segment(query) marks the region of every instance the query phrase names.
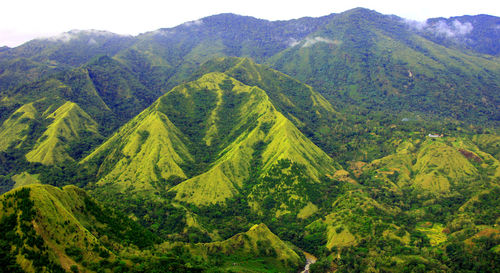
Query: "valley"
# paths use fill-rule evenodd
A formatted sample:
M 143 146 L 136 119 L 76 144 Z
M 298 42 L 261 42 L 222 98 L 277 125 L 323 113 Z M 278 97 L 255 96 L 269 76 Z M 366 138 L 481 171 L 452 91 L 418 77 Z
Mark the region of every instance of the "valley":
M 500 109 L 500 61 L 496 44 L 500 37 L 498 31 L 483 32 L 500 25 L 499 17 L 478 15 L 444 19 L 429 19 L 425 28 L 415 28 L 405 19 L 358 7 L 341 13 L 283 21 L 270 21 L 232 14 L 219 14 L 171 28 L 160 29 L 135 36 L 124 36 L 102 31 L 70 31 L 65 40 L 38 39 L 0 51 L 0 262 L 5 272 L 496 272 L 500 267 Z M 453 27 L 458 22 L 471 24 L 475 30 L 447 39 L 434 32 L 436 21 Z

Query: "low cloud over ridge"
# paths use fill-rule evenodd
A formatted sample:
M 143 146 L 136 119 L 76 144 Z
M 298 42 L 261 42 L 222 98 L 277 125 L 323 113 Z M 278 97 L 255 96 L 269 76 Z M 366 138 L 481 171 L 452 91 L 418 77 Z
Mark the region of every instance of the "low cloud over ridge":
M 457 37 L 464 36 L 472 32 L 474 26 L 469 22 L 465 22 L 463 23 L 457 20 L 453 20 L 450 25 L 444 20 L 440 20 L 435 23 L 430 24 L 427 22 L 422 22 L 410 20 L 405 20 L 405 23 L 411 27 L 417 30 L 422 31 L 432 32 L 435 36 L 444 36 L 448 38 L 452 38 Z

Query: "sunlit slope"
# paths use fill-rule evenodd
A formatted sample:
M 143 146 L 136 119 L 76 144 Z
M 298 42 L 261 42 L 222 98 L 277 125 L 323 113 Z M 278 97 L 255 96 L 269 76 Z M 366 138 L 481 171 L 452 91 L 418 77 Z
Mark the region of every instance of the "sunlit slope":
M 11 247 L 9 251 L 1 253 L 27 272 L 58 272 L 69 271 L 71 266 L 76 266 L 83 269 L 104 260 L 111 261 L 117 259 L 115 254 L 122 250 L 128 234 L 132 229 L 127 219 L 119 220 L 109 211 L 105 211 L 82 190 L 73 186 L 67 186 L 62 189 L 47 185 L 29 185 L 11 191 L 1 196 L 0 211 L 2 226 L 6 228 L 1 239 Z
M 383 180 L 389 187 L 394 189 L 412 186 L 432 193 L 447 193 L 452 192 L 454 187 L 473 187 L 482 180 L 498 183 L 500 175 L 500 163 L 494 156 L 482 150 L 466 137 L 444 137 L 433 139 L 429 138 L 425 140 L 410 140 L 400 143 L 395 153 L 374 161 L 364 167 L 364 171 L 374 171 L 374 178 Z M 477 140 L 478 136 L 474 136 L 472 140 Z
M 7 119 L 4 122 L 0 128 L 0 151 L 4 151 L 11 146 L 11 145 L 18 148 L 21 144 L 29 135 L 30 124 L 41 115 L 35 108 L 31 102 L 22 106 L 18 109 Z
M 347 192 L 337 198 L 330 208 L 330 213 L 324 217 L 313 222 L 306 228 L 312 233 L 322 231 L 326 237 L 326 248 L 333 249 L 358 245 L 364 238 L 373 236 L 376 223 L 381 223 L 380 219 L 386 217 L 390 217 L 396 214 L 398 210 L 387 206 L 374 200 L 361 191 L 356 190 Z M 385 231 L 376 235 L 385 237 L 387 239 L 393 239 L 401 241 L 409 240 L 408 236 L 404 233 L 399 236 L 394 235 L 399 228 L 395 225 L 384 225 Z
M 257 86 L 266 91 L 267 94 L 275 107 L 298 127 L 312 127 L 322 125 L 322 123 L 336 118 L 338 114 L 327 100 L 309 86 L 287 75 L 263 65 L 257 64 L 248 58 L 224 57 L 210 60 L 203 64 L 195 75 L 202 73 L 213 72 L 222 72 L 247 85 L 253 86 Z
M 259 224 L 252 227 L 247 231 L 243 233 L 239 233 L 228 239 L 220 242 L 192 244 L 185 246 L 192 255 L 200 256 L 208 260 L 212 259 L 221 254 L 225 256 L 222 260 L 221 264 L 218 268 L 240 272 L 268 272 L 272 268 L 281 272 L 293 272 L 305 263 L 297 253 L 297 249 L 286 243 L 270 231 L 268 227 L 264 224 Z M 260 260 L 258 263 L 253 262 L 254 259 Z
M 51 165 L 65 162 L 73 159 L 66 150 L 68 142 L 77 140 L 84 135 L 88 137 L 93 134 L 98 134 L 97 123 L 75 103 L 71 102 L 67 102 L 50 114 L 45 117 L 45 119 L 53 120 L 39 139 L 32 150 L 26 154 L 27 160 L 31 162 L 38 162 L 47 165 Z
M 181 133 L 170 121 L 166 115 L 158 111 L 156 104 L 144 111 L 124 126 L 107 141 L 85 159 L 83 163 L 94 161 L 100 163 L 99 174 L 103 176 L 98 185 L 112 187 L 115 191 L 122 192 L 130 187 L 135 191 L 150 191 L 154 190 L 152 183 L 164 181 L 173 175 L 185 179 L 186 175 L 179 165 L 192 164 L 193 158 L 185 144 L 187 140 Z
M 329 173 L 334 173 L 337 167 L 334 161 L 308 139 L 287 119 L 275 108 L 265 91 L 257 87 L 248 86 L 220 72 L 214 72 L 201 76 L 198 80 L 181 85 L 171 90 L 138 116 L 124 126 L 104 144 L 82 162 L 86 164 L 99 164 L 102 177 L 98 185 L 122 190 L 145 190 L 151 192 L 158 190 L 153 184 L 160 185 L 161 189 L 167 189 L 173 186 L 171 191 L 176 192 L 176 199 L 195 204 L 206 204 L 222 202 L 240 192 L 250 174 L 251 162 L 258 152 L 262 158 L 258 160 L 262 170 L 266 170 L 279 159 L 287 158 L 305 165 L 309 177 L 314 181 L 318 181 L 320 176 Z
M 249 176 L 250 164 L 254 154 L 256 144 L 262 142 L 264 146 L 262 152 L 262 169 L 266 170 L 279 159 L 287 158 L 306 165 L 309 176 L 317 181 L 320 175 L 335 171 L 334 161 L 309 140 L 287 119 L 272 105 L 265 91 L 257 87 L 249 87 L 221 73 L 211 73 L 200 78 L 206 82 L 210 82 L 206 89 L 216 88 L 216 102 L 208 118 L 212 123 L 202 138 L 208 147 L 219 143 L 211 143 L 213 139 L 223 138 L 218 150 L 219 154 L 209 170 L 176 186 L 171 190 L 177 192 L 177 198 L 191 203 L 202 204 L 221 202 L 237 193 L 239 189 L 243 187 L 243 183 Z M 227 128 L 228 124 L 224 122 L 226 107 L 225 102 L 233 96 L 238 96 L 242 98 L 233 105 L 231 127 Z M 216 85 L 223 84 L 229 84 L 231 80 L 231 89 L 223 90 Z

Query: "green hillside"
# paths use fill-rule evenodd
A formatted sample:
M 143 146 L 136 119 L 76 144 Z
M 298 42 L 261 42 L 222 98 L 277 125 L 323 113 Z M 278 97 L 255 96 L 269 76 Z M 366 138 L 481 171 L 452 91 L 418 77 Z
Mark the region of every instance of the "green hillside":
M 35 122 L 39 118 L 40 114 L 35 108 L 32 103 L 23 106 L 16 110 L 9 118 L 5 120 L 0 128 L 0 150 L 3 151 L 12 146 L 19 147 L 23 141 L 25 141 L 30 137 L 30 129 L 32 128 L 31 124 Z
M 492 91 L 498 87 L 500 68 L 495 58 L 448 48 L 434 43 L 418 35 L 400 18 L 380 14 L 374 11 L 358 8 L 339 14 L 319 30 L 310 34 L 296 45 L 280 52 L 268 60 L 272 67 L 290 75 L 312 86 L 338 107 L 348 107 L 359 106 L 374 110 L 389 111 L 406 111 L 428 113 L 446 118 L 450 117 L 462 120 L 488 120 L 495 121 L 498 114 L 497 108 L 498 94 Z
M 237 234 L 226 240 L 212 243 L 203 243 L 184 245 L 183 246 L 190 254 L 196 257 L 201 257 L 208 262 L 216 265 L 217 270 L 224 272 L 294 272 L 301 268 L 305 262 L 301 255 L 298 254 L 297 248 L 288 243 L 284 242 L 270 231 L 265 224 L 259 224 L 251 227 L 248 231 Z M 168 247 L 174 247 L 179 245 L 175 244 Z
M 0 218 L 3 232 L 1 236 L 3 265 L 17 272 L 64 272 L 74 268 L 95 271 L 102 267 L 114 268 L 120 252 L 133 251 L 153 244 L 155 237 L 130 220 L 122 218 L 108 210 L 104 210 L 98 205 L 82 190 L 73 186 L 68 186 L 61 189 L 46 185 L 31 185 L 16 189 L 1 196 L 1 211 Z
M 338 14 L 281 21 L 270 21 L 232 14 L 221 14 L 129 37 L 102 31 L 71 31 L 51 38 L 34 40 L 14 48 L 0 48 L 0 252 L 0 272 L 303 272 L 386 272 L 497 272 L 500 267 L 500 162 L 499 109 L 500 64 L 496 46 L 498 17 L 485 15 L 430 19 L 420 23 L 358 7 Z
M 188 179 L 172 188 L 176 193 L 176 199 L 196 204 L 205 204 L 222 202 L 238 193 L 245 187 L 244 183 L 250 176 L 251 161 L 256 160 L 261 171 L 265 173 L 277 160 L 290 158 L 295 162 L 305 165 L 309 177 L 318 182 L 321 175 L 335 172 L 335 162 L 299 132 L 294 125 L 275 109 L 265 91 L 259 88 L 245 85 L 221 73 L 209 73 L 195 81 L 174 88 L 124 127 L 82 162 L 100 161 L 100 170 L 104 176 L 98 184 L 117 188 L 122 192 L 128 188 L 132 190 L 143 189 L 155 192 L 154 184 L 163 189 L 170 189 L 169 179 Z M 163 150 L 173 156 L 166 158 L 158 157 Z
M 60 164 L 69 160 L 74 160 L 67 151 L 69 142 L 77 140 L 83 137 L 91 138 L 99 136 L 97 123 L 75 103 L 67 102 L 56 110 L 45 117 L 45 119 L 52 120 L 50 124 L 35 145 L 34 149 L 26 154 L 27 160 L 31 162 L 39 162 L 46 165 Z

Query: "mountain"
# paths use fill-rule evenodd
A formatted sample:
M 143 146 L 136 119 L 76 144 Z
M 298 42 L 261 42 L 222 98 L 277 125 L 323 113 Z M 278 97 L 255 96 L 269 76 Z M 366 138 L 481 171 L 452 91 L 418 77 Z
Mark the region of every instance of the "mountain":
M 100 161 L 100 171 L 103 176 L 98 185 L 108 185 L 122 193 L 125 189 L 155 191 L 152 181 L 157 181 L 160 188 L 169 188 L 176 193 L 176 199 L 196 204 L 203 204 L 221 202 L 236 195 L 246 186 L 245 181 L 251 176 L 253 161 L 262 172 L 269 170 L 278 160 L 288 158 L 305 166 L 307 175 L 318 182 L 321 175 L 334 172 L 337 167 L 334 161 L 309 140 L 287 119 L 275 108 L 266 92 L 258 87 L 248 86 L 220 72 L 212 72 L 201 76 L 198 80 L 181 85 L 173 89 L 134 119 L 123 127 L 112 137 L 88 157 L 83 162 Z M 310 94 L 311 88 L 295 82 L 303 91 Z M 169 184 L 174 178 L 184 180 L 176 185 Z M 159 155 L 165 152 L 172 156 L 166 158 Z M 330 111 L 334 108 L 328 108 L 324 111 Z
M 72 31 L 55 38 L 36 40 L 0 53 L 0 75 L 2 88 L 11 89 L 19 84 L 38 80 L 54 73 L 82 66 L 98 56 L 106 55 L 125 66 L 138 82 L 154 94 L 154 99 L 190 78 L 197 70 L 199 65 L 213 58 L 226 56 L 249 57 L 260 63 L 264 63 L 309 85 L 326 97 L 336 108 L 355 113 L 377 110 L 386 113 L 410 113 L 414 115 L 430 115 L 470 122 L 481 121 L 495 122 L 499 97 L 494 91 L 499 85 L 499 70 L 494 43 L 497 33 L 498 17 L 483 15 L 430 19 L 425 23 L 415 23 L 396 16 L 383 15 L 371 10 L 358 8 L 348 11 L 317 18 L 303 18 L 285 21 L 270 21 L 231 14 L 220 14 L 185 23 L 173 28 L 161 29 L 132 37 L 118 35 L 102 31 Z M 454 41 L 460 38 L 467 45 L 458 45 Z
M 413 112 L 463 120 L 496 120 L 498 95 L 493 91 L 499 84 L 500 67 L 494 57 L 483 56 L 442 46 L 426 39 L 411 29 L 401 18 L 383 15 L 366 9 L 354 9 L 335 16 L 328 24 L 309 35 L 298 44 L 279 53 L 268 60 L 272 67 L 311 85 L 332 102 L 339 102 L 350 107 L 359 107 L 387 112 Z
M 53 66 L 58 65 L 73 67 L 84 64 L 98 55 L 107 54 L 113 55 L 130 45 L 134 40 L 134 37 L 120 35 L 106 31 L 96 30 L 72 30 L 53 37 L 36 39 L 19 46 L 0 53 L 2 59 L 10 59 L 25 58 L 38 63 L 45 64 Z
M 3 265 L 17 272 L 66 272 L 75 267 L 84 270 L 95 270 L 101 266 L 113 268 L 111 262 L 118 260 L 117 255 L 128 248 L 145 247 L 154 243 L 155 237 L 132 221 L 118 216 L 96 204 L 83 190 L 73 186 L 68 186 L 61 189 L 46 185 L 31 185 L 14 190 L 1 196 L 1 224 L 3 232 L 1 236 Z
M 424 141 L 408 141 L 400 144 L 396 153 L 374 161 L 370 164 L 364 167 L 366 172 L 374 171 L 376 177 L 391 183 L 393 189 L 402 188 L 410 186 L 437 194 L 448 194 L 458 189 L 478 187 L 483 179 L 497 184 L 500 173 L 500 165 L 497 159 L 490 154 L 481 150 L 471 141 L 465 138 L 443 137 L 436 139 L 428 139 Z
M 8 271 L 49 272 L 61 271 L 86 272 L 296 272 L 306 264 L 314 272 L 493 272 L 500 266 L 500 240 L 499 220 L 500 146 L 498 119 L 500 68 L 494 45 L 497 17 L 483 15 L 430 19 L 423 24 L 361 8 L 327 16 L 275 22 L 231 14 L 222 14 L 135 36 L 122 36 L 100 31 L 72 31 L 59 37 L 35 40 L 16 48 L 0 48 L 0 261 Z
M 304 263 L 302 256 L 297 253 L 297 249 L 289 244 L 284 242 L 270 231 L 268 227 L 264 224 L 256 224 L 247 231 L 243 233 L 239 233 L 224 241 L 209 243 L 190 244 L 185 246 L 191 255 L 200 256 L 209 261 L 216 260 L 218 270 L 232 272 L 236 271 L 243 272 L 276 272 L 275 270 L 282 272 L 296 272 Z
M 484 14 L 480 15 L 470 16 L 469 15 L 446 18 L 432 18 L 427 20 L 423 23 L 414 23 L 414 27 L 422 31 L 426 37 L 433 41 L 446 46 L 456 46 L 460 48 L 465 48 L 480 53 L 499 56 L 500 48 L 497 42 L 500 38 L 500 31 L 498 26 L 500 25 L 500 18 Z

